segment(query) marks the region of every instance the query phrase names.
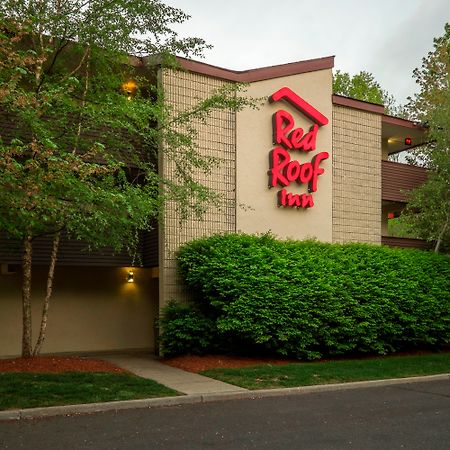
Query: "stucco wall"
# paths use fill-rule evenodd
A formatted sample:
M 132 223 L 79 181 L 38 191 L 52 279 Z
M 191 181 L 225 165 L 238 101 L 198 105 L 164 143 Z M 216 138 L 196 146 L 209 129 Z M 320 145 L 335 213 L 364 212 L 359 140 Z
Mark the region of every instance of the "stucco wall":
M 248 89 L 248 94 L 256 98 L 264 98 L 264 104 L 258 111 L 247 109 L 237 114 L 237 203 L 248 207 L 237 209 L 237 230 L 249 233 L 263 233 L 269 231 L 281 238 L 292 238 L 296 239 L 315 238 L 324 241 L 332 241 L 332 162 L 333 158 L 332 139 L 332 107 L 331 96 L 332 76 L 331 69 L 328 69 L 251 83 Z M 319 152 L 328 152 L 331 156 L 320 165 L 326 171 L 318 177 L 318 191 L 313 193 L 314 206 L 308 209 L 298 208 L 279 207 L 277 203 L 277 192 L 283 188 L 279 186 L 268 188 L 269 152 L 278 145 L 273 144 L 272 116 L 276 111 L 281 109 L 290 113 L 295 121 L 295 128 L 301 127 L 306 133 L 314 123 L 292 105 L 283 100 L 269 104 L 268 98 L 282 87 L 288 87 L 329 119 L 329 123 L 318 130 L 316 150 L 308 152 L 300 150 L 289 150 L 290 157 L 302 164 L 308 162 Z M 307 186 L 293 182 L 285 190 L 299 195 L 307 192 Z
M 135 269 L 135 283 L 126 283 L 127 268 L 97 268 L 61 267 L 56 269 L 53 298 L 50 306 L 47 336 L 42 353 L 67 352 L 85 352 L 130 349 L 154 349 L 154 320 L 158 309 L 157 280 L 150 277 L 150 269 Z M 21 348 L 22 317 L 21 308 L 21 278 L 18 274 L 0 275 L 0 356 L 11 356 L 20 354 Z M 33 333 L 35 342 L 39 328 L 41 307 L 45 287 L 44 282 L 46 276 L 44 267 L 36 267 L 33 272 L 33 284 L 35 296 L 32 307 L 34 320 Z
M 345 107 L 333 105 L 333 147 L 334 151 L 333 166 L 333 242 L 346 242 L 350 241 L 374 243 L 381 243 L 381 115 Z
M 182 300 L 186 298 L 186 292 L 180 288 L 180 283 L 177 277 L 176 270 L 175 253 L 180 245 L 193 239 L 218 232 L 235 231 L 235 113 L 230 111 L 214 111 L 205 123 L 193 120 L 192 124 L 198 131 L 197 148 L 202 155 L 221 159 L 219 164 L 211 168 L 210 173 L 206 174 L 199 170 L 194 175 L 195 179 L 223 196 L 223 204 L 221 208 L 210 207 L 204 215 L 202 220 L 191 217 L 180 224 L 180 217 L 173 202 L 166 205 L 164 221 L 160 229 L 160 307 L 172 299 Z M 215 78 L 193 73 L 180 71 L 164 70 L 160 75 L 166 99 L 174 108 L 174 114 L 191 109 L 201 100 L 206 98 L 214 91 L 223 86 L 225 82 Z M 163 151 L 159 169 L 165 177 L 171 179 L 173 172 L 173 163 Z

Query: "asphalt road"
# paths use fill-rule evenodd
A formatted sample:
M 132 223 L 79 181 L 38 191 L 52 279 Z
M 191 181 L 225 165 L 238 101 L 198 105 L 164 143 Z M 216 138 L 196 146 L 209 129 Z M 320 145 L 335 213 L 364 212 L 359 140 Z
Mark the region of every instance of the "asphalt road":
M 127 410 L 72 417 L 60 417 L 12 422 L 0 422 L 0 449 L 60 450 L 79 449 L 175 449 L 179 450 L 196 449 L 319 449 L 323 450 L 340 449 L 422 449 L 427 450 L 450 449 L 450 382 L 447 380 L 405 384 L 392 386 L 285 396 L 252 400 L 239 400 L 139 410 Z

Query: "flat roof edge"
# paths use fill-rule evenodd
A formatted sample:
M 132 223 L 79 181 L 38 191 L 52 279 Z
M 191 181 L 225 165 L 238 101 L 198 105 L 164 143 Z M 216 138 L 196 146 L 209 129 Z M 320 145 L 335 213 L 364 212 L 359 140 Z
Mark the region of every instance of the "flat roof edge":
M 410 120 L 388 115 L 383 115 L 382 120 L 382 122 L 388 124 L 395 125 L 407 128 L 423 130 L 426 130 L 426 127 L 425 127 L 421 124 Z
M 403 127 L 413 129 L 425 130 L 427 128 L 422 125 L 416 122 L 406 119 L 394 116 L 389 115 L 384 113 L 384 106 L 347 97 L 335 94 L 333 94 L 332 99 L 333 104 L 374 113 L 382 115 L 382 123 L 394 125 Z
M 332 97 L 332 102 L 337 105 L 365 111 L 374 113 L 384 115 L 384 106 L 377 104 L 363 101 L 339 95 L 333 94 Z
M 334 55 L 326 57 L 302 61 L 241 71 L 231 70 L 211 65 L 201 62 L 180 57 L 176 57 L 178 62 L 182 68 L 188 71 L 226 80 L 237 82 L 253 82 L 293 75 L 326 69 L 330 69 L 334 67 Z
M 176 59 L 182 69 L 192 72 L 229 81 L 247 83 L 277 78 L 333 68 L 335 55 L 324 57 L 294 62 L 279 65 L 269 66 L 241 71 L 228 69 L 198 61 L 177 56 Z M 337 105 L 374 113 L 382 116 L 383 123 L 388 123 L 409 128 L 415 128 L 424 129 L 424 127 L 412 121 L 385 114 L 384 105 L 381 105 L 334 94 L 332 96 L 332 103 Z

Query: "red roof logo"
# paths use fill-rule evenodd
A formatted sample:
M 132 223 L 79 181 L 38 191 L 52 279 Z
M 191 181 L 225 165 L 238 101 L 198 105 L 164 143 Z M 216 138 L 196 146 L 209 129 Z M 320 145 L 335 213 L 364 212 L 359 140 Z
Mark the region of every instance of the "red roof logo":
M 314 123 L 306 134 L 304 129 L 300 127 L 295 127 L 295 119 L 289 112 L 282 109 L 277 110 L 272 117 L 273 143 L 277 146 L 271 150 L 269 159 L 270 167 L 268 172 L 270 189 L 277 186 L 282 188 L 277 194 L 278 206 L 299 208 L 306 209 L 314 206 L 314 200 L 312 194 L 318 190 L 318 177 L 324 173 L 324 169 L 320 164 L 329 157 L 329 152 L 320 152 L 313 157 L 310 162 L 301 162 L 292 158 L 297 151 L 304 152 L 311 152 L 315 150 L 319 127 L 329 124 L 329 120 L 315 108 L 287 87 L 283 87 L 269 97 L 269 102 L 275 102 L 283 100 L 289 103 L 302 114 Z M 293 183 L 302 186 L 307 186 L 307 193 L 300 194 L 289 192 L 285 189 Z
M 328 124 L 329 122 L 328 118 L 327 118 L 311 105 L 294 92 L 288 87 L 283 87 L 270 96 L 269 99 L 270 102 L 274 102 L 284 100 L 288 102 L 320 127 Z

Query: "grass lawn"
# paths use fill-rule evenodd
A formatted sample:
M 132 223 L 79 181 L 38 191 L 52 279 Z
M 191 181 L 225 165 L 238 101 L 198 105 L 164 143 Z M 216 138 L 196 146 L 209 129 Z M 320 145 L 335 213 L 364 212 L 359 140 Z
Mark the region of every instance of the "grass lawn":
M 235 369 L 214 369 L 201 372 L 200 374 L 249 389 L 281 388 L 355 381 L 397 378 L 445 373 L 450 373 L 450 353 L 441 353 L 412 356 L 396 356 L 350 360 L 329 361 L 323 362 L 295 363 L 281 366 L 265 365 Z
M 155 382 L 134 375 L 124 374 L 71 372 L 73 373 L 47 374 L 19 373 L 0 373 L 0 410 L 23 408 L 43 407 L 50 406 L 99 402 L 180 395 L 179 393 Z

